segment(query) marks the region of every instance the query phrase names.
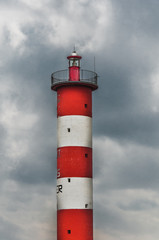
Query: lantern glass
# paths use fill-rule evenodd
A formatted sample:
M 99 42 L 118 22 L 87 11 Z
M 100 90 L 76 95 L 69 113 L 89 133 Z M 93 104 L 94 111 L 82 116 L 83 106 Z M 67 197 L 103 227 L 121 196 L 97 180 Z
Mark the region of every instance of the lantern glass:
M 80 65 L 80 60 L 75 58 L 71 58 L 69 61 L 69 65 L 70 67 L 75 66 L 79 67 Z

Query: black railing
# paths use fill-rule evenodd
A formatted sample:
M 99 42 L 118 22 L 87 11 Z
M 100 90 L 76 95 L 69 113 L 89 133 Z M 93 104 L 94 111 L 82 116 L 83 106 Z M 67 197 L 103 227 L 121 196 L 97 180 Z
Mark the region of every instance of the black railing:
M 67 68 L 66 70 L 62 70 L 52 73 L 51 78 L 51 83 L 52 87 L 56 85 L 64 82 L 65 83 L 69 81 L 69 71 Z M 80 82 L 87 83 L 88 83 L 92 85 L 97 86 L 97 77 L 98 77 L 96 73 L 95 72 L 81 69 L 80 72 Z

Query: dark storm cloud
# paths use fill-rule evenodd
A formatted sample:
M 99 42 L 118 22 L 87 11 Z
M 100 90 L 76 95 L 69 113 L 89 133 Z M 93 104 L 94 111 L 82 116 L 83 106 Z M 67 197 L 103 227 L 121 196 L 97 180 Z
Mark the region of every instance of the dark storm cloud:
M 20 183 L 31 184 L 49 184 L 53 184 L 54 181 L 55 183 L 56 177 L 56 166 L 55 162 L 56 156 L 55 154 L 50 155 L 49 160 L 47 157 L 47 152 L 44 152 L 46 153 L 36 156 L 36 161 L 34 155 L 34 161 L 31 160 L 33 159 L 26 159 L 24 162 L 24 158 L 22 163 L 18 165 L 16 169 L 12 171 L 10 177 Z M 55 153 L 56 151 L 56 149 L 50 149 L 50 152 L 54 150 Z M 38 158 L 39 156 L 39 160 Z
M 142 159 L 132 159 L 132 161 L 122 167 L 120 165 L 120 168 L 117 174 L 119 176 L 117 177 L 121 185 L 121 186 L 131 188 L 137 188 L 152 189 L 157 188 L 158 190 L 158 185 L 157 183 L 159 179 L 158 174 L 159 165 L 156 158 L 156 161 L 150 158 L 151 159 L 140 160 Z
M 158 183 L 159 179 L 158 172 L 159 167 L 158 160 L 159 154 L 157 150 L 142 148 L 136 147 L 138 146 L 131 147 L 127 144 L 123 145 L 117 150 L 118 147 L 115 143 L 112 147 L 114 153 L 109 154 L 109 149 L 103 150 L 102 148 L 96 152 L 94 156 L 95 160 L 94 166 L 96 170 L 95 173 L 95 179 L 100 179 L 99 183 L 95 181 L 95 190 L 98 194 L 98 192 L 106 191 L 109 189 L 148 189 L 146 190 L 153 189 L 158 189 Z M 101 161 L 97 161 L 98 158 Z M 107 143 L 105 146 L 109 144 Z M 95 150 L 96 151 L 96 147 Z
M 54 200 L 54 206 L 48 207 L 50 203 L 47 202 L 51 185 L 51 189 L 55 188 L 56 174 L 56 93 L 50 90 L 50 77 L 52 72 L 67 68 L 67 56 L 72 51 L 73 45 L 77 43 L 78 53 L 82 55 L 82 68 L 92 70 L 94 55 L 96 56 L 96 70 L 99 76 L 99 90 L 94 93 L 94 117 L 93 122 L 95 138 L 107 137 L 113 141 L 111 150 L 104 151 L 107 143 L 101 148 L 102 143 L 94 148 L 94 173 L 95 179 L 94 190 L 95 196 L 101 196 L 102 202 L 95 198 L 95 219 L 97 228 L 109 232 L 114 239 L 121 238 L 124 232 L 129 234 L 127 239 L 136 239 L 135 234 L 142 233 L 140 221 L 136 223 L 135 219 L 131 220 L 131 216 L 126 216 L 130 211 L 144 214 L 146 210 L 158 209 L 158 203 L 144 198 L 144 196 L 136 200 L 128 201 L 126 197 L 124 204 L 121 200 L 110 206 L 109 202 L 114 202 L 115 197 L 111 195 L 109 200 L 105 200 L 111 190 L 118 191 L 125 191 L 129 189 L 141 189 L 158 191 L 158 153 L 156 149 L 159 141 L 158 127 L 159 113 L 152 111 L 154 97 L 150 80 L 152 73 L 156 72 L 159 53 L 158 44 L 158 23 L 159 19 L 158 10 L 159 5 L 158 1 L 141 1 L 111 0 L 112 19 L 109 28 L 103 16 L 108 16 L 106 12 L 102 13 L 107 1 L 76 1 L 58 1 L 47 1 L 47 6 L 40 2 L 44 7 L 40 8 L 37 2 L 37 9 L 34 1 L 22 1 L 16 6 L 19 11 L 25 12 L 24 17 L 20 19 L 19 28 L 26 38 L 15 47 L 11 40 L 15 38 L 12 34 L 16 28 L 5 27 L 4 34 L 4 46 L 2 50 L 5 63 L 1 69 L 2 73 L 12 82 L 15 88 L 6 95 L 6 99 L 10 99 L 10 103 L 14 103 L 19 112 L 25 115 L 34 113 L 38 120 L 28 129 L 17 129 L 17 136 L 2 128 L 1 146 L 4 146 L 4 139 L 14 139 L 14 143 L 20 140 L 28 140 L 27 145 L 28 149 L 22 157 L 18 157 L 18 161 L 14 167 L 8 164 L 7 175 L 1 174 L 3 178 L 13 182 L 19 188 L 10 193 L 11 186 L 3 197 L 13 202 L 7 205 L 5 212 L 14 212 L 16 219 L 18 208 L 24 209 L 24 215 L 30 209 L 30 214 L 37 210 L 39 219 L 46 225 L 46 219 L 42 218 L 43 213 L 41 209 L 44 198 L 50 213 L 54 211 L 56 205 Z M 18 229 L 2 219 L 0 223 L 2 227 L 1 238 L 7 240 L 13 239 Z M 25 237 L 29 240 L 35 230 L 30 230 Z M 16 1 L 5 1 L 11 7 Z M 8 156 L 6 163 L 15 159 Z M 114 234 L 113 229 L 117 229 L 118 236 Z M 31 20 L 27 23 L 27 19 L 31 16 Z M 69 24 L 66 29 L 65 21 Z M 104 27 L 99 31 L 102 23 Z M 134 143 L 132 149 L 127 151 Z M 51 43 L 50 34 L 53 39 Z M 147 149 L 150 145 L 152 149 Z M 118 146 L 121 150 L 117 151 Z M 25 19 L 22 25 L 20 23 Z M 148 230 L 151 232 L 151 226 Z M 11 231 L 7 232 L 9 227 Z M 131 234 L 135 233 L 133 238 Z
M 5 182 L 4 181 L 8 178 L 7 161 L 8 160 L 6 154 L 7 151 L 3 151 L 6 149 L 7 143 L 7 132 L 5 128 L 0 123 L 0 180 L 1 184 Z
M 100 76 L 99 81 L 99 93 L 95 93 L 94 118 L 94 134 L 105 135 L 122 140 L 138 142 L 147 145 L 158 146 L 159 138 L 159 127 L 158 122 L 159 118 L 159 114 L 152 111 L 153 101 L 154 101 L 152 89 L 151 76 L 157 68 L 157 61 L 159 54 L 158 44 L 157 42 L 156 35 L 158 31 L 158 24 L 156 24 L 159 19 L 155 9 L 159 5 L 155 0 L 153 7 L 149 1 L 143 2 L 136 2 L 117 1 L 112 1 L 114 7 L 115 21 L 115 32 L 113 44 L 104 49 L 104 56 L 102 56 L 102 52 L 98 53 L 97 56 L 99 62 L 98 71 Z M 156 32 L 156 34 L 153 34 L 152 29 Z M 153 13 L 155 16 L 154 20 Z
M 53 108 L 51 111 L 46 102 L 42 102 L 40 100 L 35 103 L 36 113 L 38 113 L 39 119 L 38 124 L 30 131 L 26 132 L 30 139 L 29 146 L 29 151 L 25 157 L 23 157 L 22 162 L 20 159 L 17 167 L 11 171 L 10 177 L 20 183 L 31 184 L 53 184 L 56 179 L 56 123 L 53 122 L 57 120 L 53 115 Z
M 7 134 L 5 129 L 0 123 L 0 137 L 1 135 L 0 140 L 0 147 L 2 147 L 2 149 L 1 149 L 2 151 L 3 147 L 4 140 Z
M 7 70 L 8 67 L 16 77 L 16 82 L 14 79 L 18 93 L 15 89 L 10 96 L 10 99 L 15 103 L 18 110 L 23 112 L 26 114 L 30 112 L 30 110 L 37 115 L 38 119 L 38 124 L 36 124 L 32 130 L 22 130 L 24 139 L 30 138 L 29 147 L 29 152 L 26 157 L 18 161 L 20 162 L 14 170 L 13 168 L 10 174 L 10 178 L 15 180 L 20 183 L 31 184 L 38 184 L 53 183 L 56 179 L 56 103 L 54 106 L 53 101 L 56 102 L 56 93 L 51 92 L 51 73 L 53 72 L 54 64 L 57 52 L 53 50 L 52 54 L 47 53 L 49 49 L 45 47 L 38 46 L 34 49 L 36 49 L 31 58 L 16 55 L 13 62 L 12 58 L 8 61 L 8 65 L 3 71 Z M 50 57 L 49 62 L 47 58 L 48 54 Z M 18 140 L 19 136 L 18 136 L 13 138 Z M 47 68 L 47 71 L 44 69 Z
M 133 112 L 126 112 L 121 110 L 121 111 L 117 110 L 112 112 L 105 110 L 105 115 L 103 114 L 100 115 L 100 120 L 98 116 L 98 119 L 99 125 L 95 128 L 97 133 L 98 134 L 110 136 L 110 137 L 120 139 L 124 141 L 131 141 L 136 142 L 147 145 L 151 145 L 155 147 L 157 147 L 159 143 L 159 132 L 158 128 L 159 128 L 158 124 L 159 120 L 159 114 L 157 113 L 148 112 L 143 113 L 141 109 L 141 113 L 132 109 Z
M 153 0 L 153 2 L 149 0 L 144 0 L 138 1 L 136 0 L 132 1 L 120 0 L 122 1 L 113 0 L 111 1 L 115 9 L 115 13 L 119 16 L 120 16 L 121 21 L 125 23 L 124 27 L 128 28 L 130 31 L 135 29 L 139 30 L 144 33 L 149 34 L 155 37 L 154 33 L 158 34 L 158 26 L 157 21 L 159 17 L 158 15 L 158 11 L 159 3 L 157 0 Z M 119 22 L 115 24 L 121 24 L 121 22 Z M 130 26 L 134 28 L 129 28 L 129 27 Z M 132 24 L 133 21 L 133 26 Z
M 67 64 L 66 58 L 67 54 L 66 51 L 62 51 L 46 45 L 40 43 L 40 35 L 37 42 L 37 33 L 31 30 L 32 26 L 30 30 L 30 28 L 24 31 L 27 34 L 28 40 L 26 43 L 26 48 L 28 48 L 29 54 L 23 55 L 19 55 L 12 51 L 13 55 L 8 59 L 7 64 L 3 67 L 2 71 L 5 72 L 11 71 L 16 78 L 16 83 L 14 79 L 13 80 L 15 83 L 17 88 L 21 90 L 17 96 L 16 100 L 19 108 L 30 108 L 30 102 L 35 111 L 40 111 L 41 117 L 45 116 L 47 121 L 49 115 L 53 123 L 53 113 L 56 117 L 56 104 L 52 104 L 56 101 L 56 93 L 51 90 L 51 74 L 55 71 L 66 68 Z M 32 27 L 33 29 L 42 27 L 38 23 Z

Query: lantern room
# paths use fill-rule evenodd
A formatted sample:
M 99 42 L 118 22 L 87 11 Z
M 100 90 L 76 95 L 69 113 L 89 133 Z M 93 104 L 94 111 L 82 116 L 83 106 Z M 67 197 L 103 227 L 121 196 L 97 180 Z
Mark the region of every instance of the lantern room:
M 80 81 L 80 61 L 82 57 L 77 55 L 76 51 L 74 50 L 72 53 L 72 55 L 67 57 L 67 58 L 69 61 L 69 81 Z
M 80 60 L 83 58 L 77 54 L 75 50 L 74 50 L 71 55 L 67 57 L 69 65 L 68 69 L 57 71 L 51 74 L 51 89 L 55 91 L 59 90 L 57 89 L 63 86 L 87 86 L 91 88 L 92 90 L 96 90 L 98 88 L 97 81 L 97 79 L 98 77 L 96 72 L 81 69 L 80 64 Z

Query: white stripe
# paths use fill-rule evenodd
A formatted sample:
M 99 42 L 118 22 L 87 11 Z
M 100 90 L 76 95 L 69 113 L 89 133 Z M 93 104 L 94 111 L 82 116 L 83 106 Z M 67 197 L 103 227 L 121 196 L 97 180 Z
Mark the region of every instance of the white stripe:
M 57 208 L 58 210 L 63 209 L 92 209 L 93 207 L 92 187 L 92 178 L 59 178 L 57 181 Z
M 58 117 L 57 124 L 58 134 L 58 144 L 57 142 L 58 147 L 69 146 L 77 146 L 92 147 L 92 119 L 91 117 L 76 115 L 68 115 L 70 116 L 66 116 Z

